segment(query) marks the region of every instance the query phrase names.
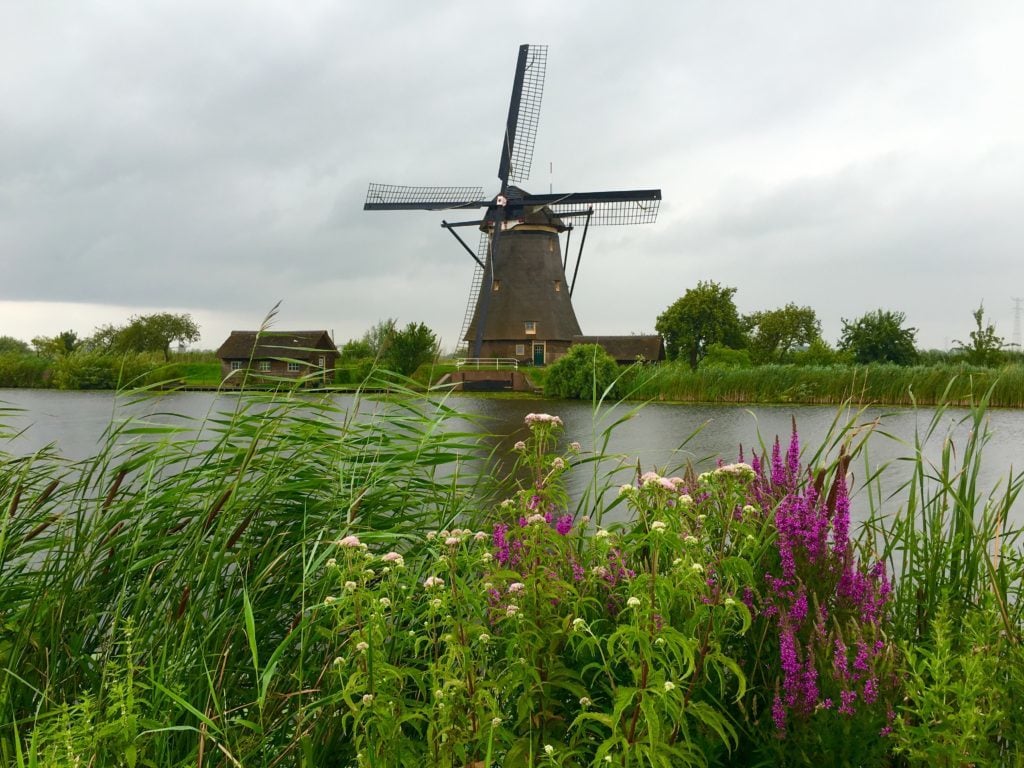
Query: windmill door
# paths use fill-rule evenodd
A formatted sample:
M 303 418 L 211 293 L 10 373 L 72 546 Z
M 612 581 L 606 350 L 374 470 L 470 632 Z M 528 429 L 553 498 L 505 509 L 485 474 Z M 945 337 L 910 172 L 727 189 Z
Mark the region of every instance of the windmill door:
M 543 366 L 545 363 L 545 343 L 541 342 L 533 342 L 533 362 L 535 366 Z

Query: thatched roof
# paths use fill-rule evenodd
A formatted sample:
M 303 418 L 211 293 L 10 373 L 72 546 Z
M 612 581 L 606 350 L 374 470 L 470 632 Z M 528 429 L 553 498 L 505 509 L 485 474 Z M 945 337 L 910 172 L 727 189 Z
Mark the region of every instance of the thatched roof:
M 221 360 L 234 359 L 262 359 L 280 357 L 291 357 L 301 359 L 309 356 L 308 350 L 312 349 L 337 355 L 338 351 L 326 330 L 311 331 L 232 331 L 227 340 L 221 345 L 216 354 Z
M 524 225 L 503 233 L 500 238 L 494 277 L 499 283 L 499 290 L 491 290 L 490 260 L 485 271 L 476 309 L 465 339 L 472 344 L 482 303 L 488 293 L 490 299 L 483 336 L 484 341 L 508 340 L 527 341 L 569 340 L 582 332 L 572 306 L 561 258 L 558 235 L 553 229 Z M 524 325 L 528 320 L 536 323 L 536 334 L 525 334 Z
M 630 335 L 628 336 L 575 336 L 572 340 L 573 345 L 582 344 L 597 344 L 604 348 L 616 361 L 622 364 L 635 363 L 639 357 L 648 362 L 660 361 L 665 359 L 665 349 L 662 337 L 655 335 Z

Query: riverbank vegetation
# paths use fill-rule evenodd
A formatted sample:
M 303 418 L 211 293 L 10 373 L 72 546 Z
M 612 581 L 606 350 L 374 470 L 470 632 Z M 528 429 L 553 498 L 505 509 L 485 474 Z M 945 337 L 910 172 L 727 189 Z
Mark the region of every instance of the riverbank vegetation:
M 709 365 L 693 370 L 684 362 L 671 362 L 653 366 L 638 366 L 627 370 L 619 387 L 635 399 L 711 403 L 761 403 L 839 404 L 849 400 L 860 404 L 933 405 L 942 403 L 969 404 L 973 392 L 991 387 L 991 405 L 1001 407 L 1024 407 L 1024 365 L 1019 364 L 993 368 L 964 365 L 899 366 L 894 364 L 802 366 L 790 365 L 768 365 L 744 367 Z
M 970 411 L 963 445 L 945 441 L 941 408 L 907 451 L 913 476 L 895 496 L 880 495 L 881 469 L 871 467 L 868 484 L 850 485 L 871 440 L 887 439 L 842 413 L 822 446 L 801 446 L 797 432 L 730 458 L 700 477 L 686 468 L 636 467 L 606 474 L 600 454 L 562 440 L 559 417 L 529 413 L 523 439 L 514 446 L 513 488 L 489 485 L 492 467 L 444 403 L 410 393 L 341 410 L 333 400 L 283 394 L 241 396 L 233 412 L 211 414 L 200 424 L 164 414 L 152 422 L 113 425 L 97 456 L 71 465 L 47 450 L 28 456 L 0 455 L 0 752 L 6 765 L 465 766 L 684 766 L 829 764 L 851 766 L 1013 765 L 1024 759 L 1023 557 L 1011 511 L 1024 479 L 1014 474 L 993 490 L 977 486 L 986 433 L 985 398 Z M 849 496 L 867 495 L 873 513 L 863 526 L 849 518 Z M 569 498 L 565 480 L 579 471 L 594 479 L 580 498 Z M 934 440 L 943 444 L 938 463 L 925 459 Z

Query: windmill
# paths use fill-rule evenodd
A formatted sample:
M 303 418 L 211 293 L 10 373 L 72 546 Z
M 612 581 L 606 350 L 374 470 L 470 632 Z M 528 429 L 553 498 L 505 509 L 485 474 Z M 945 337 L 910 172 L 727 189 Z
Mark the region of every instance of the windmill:
M 547 46 L 521 45 L 519 51 L 498 171 L 501 186 L 496 196 L 487 200 L 481 187 L 423 186 L 399 186 L 370 183 L 363 210 L 422 210 L 439 211 L 485 209 L 481 219 L 442 223 L 477 263 L 462 331 L 462 340 L 470 342 L 474 358 L 512 358 L 542 364 L 562 355 L 581 332 L 571 301 L 589 226 L 648 223 L 655 221 L 662 194 L 658 189 L 642 190 L 532 194 L 515 185 L 529 178 L 545 78 Z M 570 234 L 580 221 L 583 229 L 571 283 L 566 280 Z M 481 234 L 477 251 L 470 248 L 456 229 L 469 226 L 479 227 Z M 565 257 L 561 256 L 560 235 L 566 233 Z

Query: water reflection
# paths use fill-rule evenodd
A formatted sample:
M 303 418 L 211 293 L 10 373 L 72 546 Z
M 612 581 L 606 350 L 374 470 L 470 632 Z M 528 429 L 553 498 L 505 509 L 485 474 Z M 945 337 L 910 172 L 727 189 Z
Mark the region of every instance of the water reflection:
M 831 406 L 784 406 L 670 405 L 655 403 L 638 409 L 628 403 L 594 413 L 589 404 L 567 401 L 451 396 L 444 403 L 463 414 L 451 427 L 477 432 L 494 458 L 491 475 L 504 478 L 513 468 L 512 445 L 527 434 L 523 419 L 530 412 L 557 413 L 565 423 L 564 445 L 577 440 L 584 448 L 583 458 L 603 451 L 608 458 L 595 469 L 608 483 L 625 482 L 638 467 L 671 472 L 690 462 L 698 472 L 713 467 L 718 458 L 734 462 L 742 445 L 748 457 L 752 446 L 770 445 L 777 434 L 787 439 L 795 417 L 804 449 L 817 450 L 838 421 L 875 429 L 868 448 L 852 469 L 856 490 L 853 500 L 853 514 L 862 518 L 868 508 L 867 497 L 857 483 L 887 465 L 881 486 L 887 512 L 897 511 L 902 495 L 898 491 L 909 475 L 909 465 L 899 459 L 911 455 L 915 431 L 926 431 L 935 409 L 872 408 L 862 412 L 842 412 Z M 60 392 L 45 390 L 0 390 L 0 402 L 23 409 L 22 413 L 0 417 L 7 426 L 21 433 L 2 447 L 15 454 L 29 453 L 51 442 L 67 458 L 80 459 L 95 454 L 105 431 L 113 421 L 134 415 L 165 423 L 181 416 L 198 421 L 221 412 L 231 412 L 238 406 L 238 394 L 174 393 L 138 402 L 116 401 L 112 393 Z M 1024 459 L 1024 411 L 994 409 L 987 414 L 994 435 L 986 451 L 980 486 L 987 492 Z M 949 435 L 955 446 L 963 446 L 968 427 L 959 423 L 968 414 L 963 408 L 944 411 L 938 435 Z M 586 464 L 570 476 L 570 493 L 579 500 L 594 477 L 595 465 Z M 361 418 L 370 418 L 388 407 L 387 403 L 366 398 L 358 403 Z M 926 457 L 937 461 L 942 445 L 937 439 L 927 446 Z M 337 406 L 348 411 L 356 406 L 352 396 L 336 396 Z M 1018 520 L 1023 505 L 1014 507 Z

